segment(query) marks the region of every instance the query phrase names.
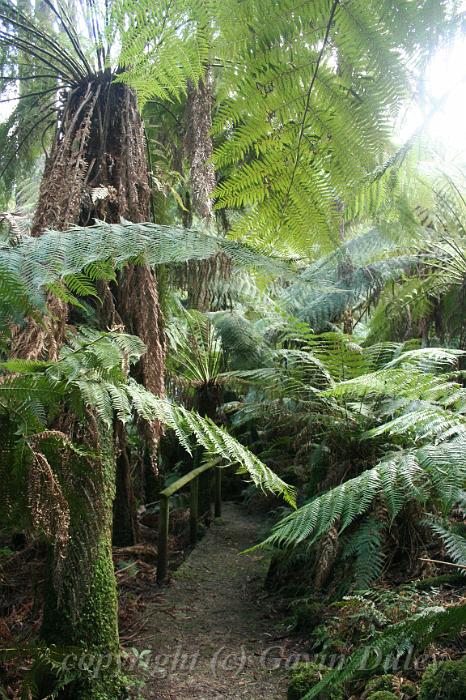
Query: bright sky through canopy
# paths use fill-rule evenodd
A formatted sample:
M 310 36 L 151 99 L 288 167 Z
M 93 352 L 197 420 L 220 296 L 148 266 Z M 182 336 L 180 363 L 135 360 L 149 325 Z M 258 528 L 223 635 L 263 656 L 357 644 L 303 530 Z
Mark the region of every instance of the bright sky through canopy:
M 441 104 L 429 121 L 425 133 L 440 145 L 444 145 L 450 157 L 466 152 L 466 37 L 461 37 L 452 44 L 441 49 L 436 53 L 426 71 L 424 86 L 424 95 L 420 95 L 418 100 L 407 109 L 401 128 L 401 141 L 406 140 L 423 122 L 426 116 L 431 112 L 436 100 L 441 100 Z
M 424 95 L 419 95 L 405 110 L 400 120 L 400 127 L 394 137 L 399 146 L 407 140 L 414 131 L 422 125 L 427 115 L 431 112 L 437 100 L 441 100 L 442 104 L 430 119 L 424 133 L 445 148 L 447 160 L 462 154 L 466 157 L 466 37 L 462 36 L 453 43 L 438 50 L 427 67 L 424 85 Z M 6 120 L 16 106 L 16 101 L 0 103 L 0 121 Z

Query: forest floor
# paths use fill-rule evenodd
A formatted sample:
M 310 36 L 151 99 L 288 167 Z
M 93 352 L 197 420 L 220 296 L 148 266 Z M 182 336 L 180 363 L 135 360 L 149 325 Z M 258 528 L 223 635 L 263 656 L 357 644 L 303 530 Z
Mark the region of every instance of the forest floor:
M 272 601 L 263 588 L 268 564 L 268 554 L 258 551 L 242 554 L 244 550 L 256 543 L 261 520 L 238 505 L 224 504 L 222 518 L 214 521 L 203 538 L 173 575 L 171 583 L 158 594 L 154 610 L 148 605 L 146 612 L 150 619 L 144 630 L 144 650 L 138 645 L 145 677 L 143 696 L 149 700 L 238 700 L 245 698 L 249 700 L 282 700 L 286 697 L 287 675 L 280 662 L 288 643 L 277 629 L 277 616 Z

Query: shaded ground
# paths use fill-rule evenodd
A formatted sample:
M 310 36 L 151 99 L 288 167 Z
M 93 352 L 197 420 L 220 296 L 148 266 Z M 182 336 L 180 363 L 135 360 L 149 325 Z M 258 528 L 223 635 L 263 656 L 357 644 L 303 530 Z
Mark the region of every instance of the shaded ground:
M 283 700 L 286 696 L 286 671 L 276 669 L 283 644 L 276 629 L 271 603 L 264 592 L 263 583 L 268 563 L 266 555 L 260 552 L 239 554 L 257 541 L 257 531 L 260 521 L 239 506 L 225 503 L 222 520 L 213 523 L 205 536 L 174 575 L 172 583 L 163 590 L 150 621 L 146 626 L 143 656 L 147 663 L 147 679 L 144 695 L 151 700 L 229 700 L 245 698 L 249 700 Z M 146 613 L 151 614 L 150 605 Z

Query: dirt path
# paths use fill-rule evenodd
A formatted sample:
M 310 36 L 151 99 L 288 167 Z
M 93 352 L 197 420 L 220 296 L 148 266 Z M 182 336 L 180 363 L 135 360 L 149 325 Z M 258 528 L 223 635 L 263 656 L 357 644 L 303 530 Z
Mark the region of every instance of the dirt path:
M 154 612 L 153 621 L 147 628 L 151 643 L 147 642 L 148 665 L 151 669 L 151 676 L 146 685 L 145 694 L 151 700 L 284 700 L 286 696 L 286 673 L 275 669 L 280 643 L 276 627 L 263 588 L 263 583 L 268 561 L 264 553 L 239 554 L 257 541 L 257 530 L 260 522 L 238 505 L 225 504 L 222 519 L 213 523 L 207 533 L 176 573 L 171 584 L 163 590 L 163 611 Z

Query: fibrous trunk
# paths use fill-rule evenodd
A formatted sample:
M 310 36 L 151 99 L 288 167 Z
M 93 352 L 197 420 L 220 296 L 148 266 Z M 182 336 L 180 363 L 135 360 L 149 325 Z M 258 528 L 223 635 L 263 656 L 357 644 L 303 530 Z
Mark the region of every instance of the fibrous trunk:
M 57 679 L 55 668 L 40 663 L 36 671 L 36 683 L 40 697 L 51 697 L 61 676 L 70 678 L 57 697 L 61 700 L 117 700 L 122 697 L 123 685 L 120 672 L 117 612 L 118 603 L 112 556 L 112 504 L 115 492 L 115 463 L 112 434 L 100 428 L 90 412 L 86 426 L 69 426 L 72 438 L 76 434 L 100 456 L 96 459 L 87 459 L 80 464 L 69 465 L 72 483 L 68 484 L 70 508 L 70 538 L 58 571 L 54 570 L 57 562 L 50 557 L 45 586 L 44 609 L 41 636 L 57 657 L 62 672 Z
M 114 82 L 109 73 L 84 80 L 67 94 L 41 184 L 39 201 L 32 229 L 32 236 L 40 236 L 46 228 L 62 230 L 74 224 L 87 225 L 98 219 L 113 223 L 123 218 L 135 222 L 148 221 L 150 193 L 142 125 L 134 95 L 128 87 Z M 118 636 L 116 618 L 116 592 L 111 555 L 111 530 L 112 502 L 115 486 L 115 463 L 122 470 L 128 469 L 129 463 L 120 453 L 126 449 L 122 427 L 115 426 L 119 439 L 116 444 L 121 456 L 114 454 L 105 468 L 100 501 L 102 516 L 96 521 L 91 505 L 81 511 L 79 520 L 70 526 L 70 542 L 62 570 L 70 572 L 80 566 L 75 550 L 75 543 L 83 539 L 83 527 L 93 537 L 92 560 L 80 563 L 88 568 L 82 575 L 88 582 L 86 591 L 79 599 L 79 611 L 73 580 L 62 586 L 59 596 L 53 586 L 53 577 L 51 572 L 41 635 L 48 644 L 80 646 L 106 654 L 117 654 Z M 146 343 L 148 350 L 137 368 L 138 378 L 146 388 L 159 395 L 163 394 L 165 345 L 162 318 L 154 272 L 147 267 L 128 265 L 120 274 L 117 286 L 101 285 L 102 305 L 97 309 L 103 330 L 115 327 L 137 335 Z M 50 294 L 48 301 L 49 314 L 42 324 L 30 320 L 25 327 L 13 330 L 12 349 L 15 356 L 36 359 L 56 359 L 65 338 L 68 322 L 68 309 L 65 303 Z M 114 681 L 115 668 L 100 668 L 98 683 L 78 682 L 73 685 L 73 700 L 108 700 L 116 698 Z M 161 428 L 158 422 L 144 425 L 154 465 Z M 119 482 L 131 491 L 129 474 L 123 473 Z M 131 501 L 131 492 L 118 495 Z
M 189 82 L 185 115 L 185 134 L 184 143 L 186 155 L 190 165 L 191 213 L 195 213 L 208 226 L 214 221 L 213 201 L 212 197 L 216 183 L 215 169 L 212 161 L 213 151 L 212 134 L 213 84 L 211 72 L 208 68 L 205 77 L 195 85 Z M 206 311 L 222 304 L 222 294 L 219 300 L 215 299 L 216 288 L 231 275 L 231 260 L 222 252 L 205 260 L 187 262 L 186 268 L 186 284 L 188 292 L 188 307 Z

